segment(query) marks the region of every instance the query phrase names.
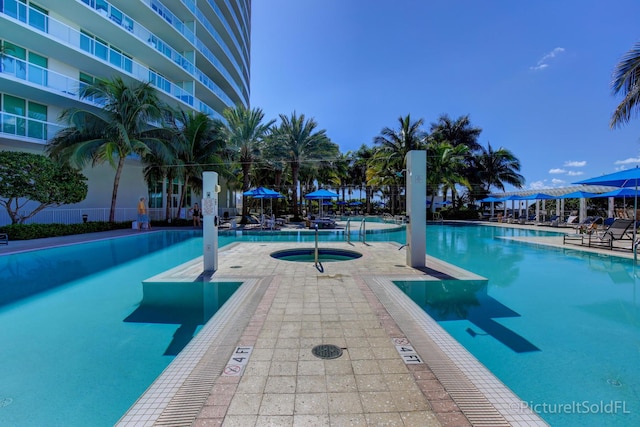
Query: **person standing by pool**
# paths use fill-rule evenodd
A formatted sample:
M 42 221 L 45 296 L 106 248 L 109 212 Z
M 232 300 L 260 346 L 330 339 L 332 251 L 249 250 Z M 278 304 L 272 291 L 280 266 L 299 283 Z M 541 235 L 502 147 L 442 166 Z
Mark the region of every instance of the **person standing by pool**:
M 145 228 L 151 231 L 151 227 L 149 218 L 144 197 L 141 197 L 139 201 L 137 209 L 138 215 L 137 221 L 138 225 L 138 230 Z M 146 225 L 146 227 L 142 226 Z
M 195 203 L 191 210 L 190 209 L 193 219 L 193 224 L 194 228 L 196 227 L 200 227 L 201 225 L 202 216 L 202 212 L 198 204 L 199 203 Z

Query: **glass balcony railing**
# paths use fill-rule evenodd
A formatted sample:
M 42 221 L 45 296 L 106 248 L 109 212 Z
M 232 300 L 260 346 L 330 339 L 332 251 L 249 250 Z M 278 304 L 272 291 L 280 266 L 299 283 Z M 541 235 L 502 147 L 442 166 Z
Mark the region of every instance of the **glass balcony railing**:
M 46 18 L 47 26 L 47 34 L 51 38 L 85 51 L 95 57 L 107 63 L 128 73 L 140 81 L 151 81 L 156 87 L 195 108 L 197 104 L 194 96 L 177 85 L 164 79 L 161 85 L 152 82 L 156 73 L 111 47 L 104 44 L 56 20 L 51 18 L 32 8 L 26 8 L 24 14 L 17 16 L 26 18 L 23 20 L 6 13 L 6 4 L 15 0 L 5 0 L 5 9 L 1 10 L 0 14 L 4 14 L 25 23 L 29 22 L 28 15 L 33 14 L 38 14 Z M 50 71 L 34 65 L 24 63 L 22 68 L 18 67 L 20 59 L 12 58 L 16 63 L 15 71 L 7 70 L 6 72 L 12 74 L 16 77 L 52 89 L 57 90 L 57 88 L 50 87 L 47 76 L 51 74 Z M 229 106 L 236 105 L 227 94 L 202 72 L 197 72 L 194 76 Z M 36 76 L 40 73 L 41 77 Z
M 61 74 L 5 54 L 0 65 L 0 75 L 10 76 L 16 79 L 25 81 L 49 91 L 67 96 L 96 105 L 100 105 L 91 98 L 80 98 L 80 89 L 87 84 L 80 81 Z M 150 70 L 147 70 L 147 78 L 142 81 L 150 81 L 152 85 L 161 91 L 186 104 L 203 112 L 211 113 L 214 110 L 187 91 L 169 81 L 160 75 Z
M 15 138 L 16 137 L 28 138 L 44 144 L 63 128 L 57 124 L 4 112 L 0 112 L 0 133 L 9 135 Z
M 221 88 L 202 73 L 195 65 L 153 33 L 136 21 L 129 17 L 105 0 L 79 0 L 88 6 L 94 9 L 106 18 L 110 19 L 153 47 L 178 65 L 201 82 L 207 82 L 206 86 L 219 96 L 226 97 L 225 103 L 234 104 Z M 240 87 L 223 64 L 210 52 L 180 20 L 157 0 L 142 0 L 195 46 L 200 49 L 204 47 L 203 53 L 234 88 L 237 95 L 241 97 L 247 102 Z M 235 60 L 231 55 L 230 60 Z

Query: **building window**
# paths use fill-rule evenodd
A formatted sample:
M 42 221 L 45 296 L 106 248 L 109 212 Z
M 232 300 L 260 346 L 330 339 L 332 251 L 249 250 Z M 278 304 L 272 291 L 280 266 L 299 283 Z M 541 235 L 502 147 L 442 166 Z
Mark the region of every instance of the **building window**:
M 48 32 L 48 11 L 34 4 L 30 3 L 29 18 L 29 25 L 40 30 L 44 32 Z
M 28 117 L 36 120 L 28 120 L 28 136 L 31 138 L 41 139 L 42 140 L 47 139 L 47 126 L 46 122 L 47 118 L 47 107 L 48 106 L 29 101 L 28 104 Z
M 29 81 L 43 86 L 47 86 L 48 76 L 47 70 L 48 66 L 48 60 L 47 58 L 29 51 L 29 71 L 28 73 L 29 77 Z
M 12 116 L 3 115 L 3 132 L 15 135 L 25 136 L 25 129 L 26 101 L 23 99 L 15 97 L 4 93 L 2 105 L 3 112 L 10 114 Z

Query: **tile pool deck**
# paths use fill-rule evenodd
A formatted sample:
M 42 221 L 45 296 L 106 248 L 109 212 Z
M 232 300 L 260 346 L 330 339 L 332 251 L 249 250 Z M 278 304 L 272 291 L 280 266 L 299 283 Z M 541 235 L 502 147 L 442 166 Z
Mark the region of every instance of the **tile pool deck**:
M 319 271 L 313 264 L 278 260 L 269 256 L 273 251 L 297 246 L 310 247 L 309 243 L 243 243 L 227 245 L 219 253 L 219 269 L 210 277 L 203 277 L 201 258 L 168 271 L 150 281 L 244 281 L 242 286 L 119 422 L 120 426 L 174 425 L 223 426 L 336 426 L 351 425 L 424 426 L 507 425 L 522 426 L 547 425 L 536 415 L 523 409 L 519 399 L 418 307 L 393 285 L 392 280 L 437 280 L 441 278 L 482 279 L 472 274 L 427 256 L 427 269 L 414 269 L 406 266 L 404 249 L 393 243 L 331 242 L 319 246 L 353 250 L 362 253 L 362 257 L 353 261 L 323 263 L 324 271 Z M 333 344 L 343 350 L 342 357 L 323 361 L 312 354 L 311 349 L 318 344 Z M 562 246 L 562 237 L 526 239 L 530 243 Z M 10 242 L 11 251 L 22 251 L 45 243 Z M 50 245 L 75 243 L 80 237 L 48 239 Z M 132 230 L 121 230 L 108 236 L 131 235 Z

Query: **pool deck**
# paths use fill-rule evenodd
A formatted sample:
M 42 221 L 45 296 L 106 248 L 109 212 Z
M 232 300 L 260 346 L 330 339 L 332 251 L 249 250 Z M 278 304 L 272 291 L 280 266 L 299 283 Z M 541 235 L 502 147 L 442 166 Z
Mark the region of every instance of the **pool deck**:
M 484 279 L 427 255 L 425 269 L 407 268 L 405 248 L 393 242 L 321 242 L 320 246 L 358 251 L 363 257 L 351 261 L 325 262 L 320 269 L 312 263 L 283 261 L 270 257 L 270 252 L 291 247 L 310 247 L 311 243 L 234 243 L 220 249 L 217 271 L 212 275 L 203 274 L 201 257 L 157 276 L 149 281 L 192 282 L 198 280 L 218 282 L 243 281 L 242 286 L 120 420 L 119 426 L 183 425 L 206 426 L 441 426 L 542 426 L 548 424 L 528 410 L 516 396 L 393 284 L 394 280 Z M 0 248 L 1 254 L 136 234 L 137 230 L 120 230 L 112 232 L 10 243 Z M 562 244 L 562 236 L 511 239 L 575 250 L 609 253 L 613 252 Z M 336 345 L 343 353 L 336 359 L 320 359 L 312 354 L 312 348 L 322 344 Z M 385 224 L 367 223 L 367 229 L 394 227 Z M 521 225 L 492 223 L 487 225 L 527 228 Z M 629 257 L 633 254 L 615 251 L 614 255 Z M 556 228 L 550 231 L 575 232 Z

